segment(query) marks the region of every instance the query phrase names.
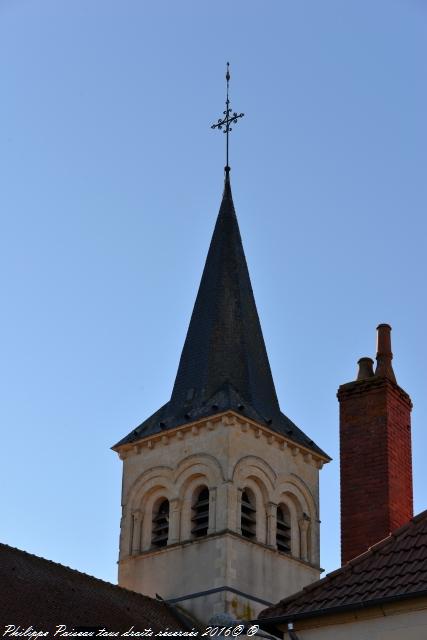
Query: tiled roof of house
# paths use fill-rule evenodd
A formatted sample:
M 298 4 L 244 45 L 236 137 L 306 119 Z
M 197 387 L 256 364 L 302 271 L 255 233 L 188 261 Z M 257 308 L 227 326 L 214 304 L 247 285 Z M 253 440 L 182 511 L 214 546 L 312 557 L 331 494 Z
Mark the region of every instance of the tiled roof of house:
M 229 410 L 235 411 L 262 424 L 328 459 L 327 455 L 307 436 L 280 411 L 252 288 L 233 202 L 229 177 L 227 172 L 221 205 L 179 364 L 175 382 L 170 400 L 160 409 L 115 445 L 115 448 L 210 415 Z
M 365 607 L 393 600 L 427 595 L 427 510 L 419 514 L 406 524 L 359 556 L 320 580 L 309 585 L 299 592 L 262 611 L 258 616 L 263 620 L 262 625 L 266 628 L 271 624 L 283 621 L 332 613 L 351 608 Z
M 112 631 L 126 631 L 132 626 L 141 630 L 151 627 L 154 632 L 168 628 L 172 630 L 184 630 L 192 627 L 190 621 L 186 624 L 167 603 L 130 591 L 59 564 L 28 553 L 4 544 L 0 544 L 0 626 L 11 624 L 25 628 L 31 625 L 35 628 L 54 632 L 56 625 L 63 624 L 69 628 L 76 627 L 105 627 Z

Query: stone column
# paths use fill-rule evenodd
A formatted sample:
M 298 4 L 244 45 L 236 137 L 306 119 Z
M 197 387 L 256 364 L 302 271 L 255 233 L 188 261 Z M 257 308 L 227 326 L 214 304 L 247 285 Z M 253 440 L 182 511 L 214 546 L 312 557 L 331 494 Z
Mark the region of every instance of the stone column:
M 212 534 L 216 532 L 216 518 L 217 496 L 217 491 L 216 487 L 211 487 L 213 488 L 209 488 L 209 524 L 207 534 Z
M 234 505 L 235 499 L 233 499 L 235 491 L 232 481 L 225 481 L 216 488 L 216 504 L 215 531 L 222 531 L 225 529 L 235 530 L 235 514 Z
M 303 516 L 299 521 L 300 533 L 300 555 L 302 560 L 308 561 L 308 544 L 307 535 L 310 522 L 310 518 L 304 513 Z
M 143 515 L 142 511 L 139 509 L 132 512 L 133 525 L 132 532 L 132 542 L 131 549 L 132 555 L 139 555 L 141 551 L 141 534 Z
M 180 542 L 180 526 L 181 506 L 181 502 L 179 498 L 174 498 L 169 501 L 169 529 L 168 544 L 172 544 Z
M 122 514 L 120 522 L 120 530 L 119 553 L 119 559 L 126 557 L 131 554 L 131 540 L 132 522 L 128 515 L 125 505 L 122 509 Z
M 320 542 L 320 521 L 316 518 L 311 522 L 310 539 L 310 544 L 308 552 L 310 561 L 314 564 L 320 565 L 320 550 L 319 546 Z
M 276 536 L 277 528 L 277 504 L 272 502 L 268 502 L 267 507 L 267 545 L 273 548 L 277 548 Z
M 242 535 L 241 522 L 242 497 L 243 492 L 243 488 L 238 487 L 237 490 L 237 496 L 235 514 L 236 512 L 236 530 L 238 534 Z

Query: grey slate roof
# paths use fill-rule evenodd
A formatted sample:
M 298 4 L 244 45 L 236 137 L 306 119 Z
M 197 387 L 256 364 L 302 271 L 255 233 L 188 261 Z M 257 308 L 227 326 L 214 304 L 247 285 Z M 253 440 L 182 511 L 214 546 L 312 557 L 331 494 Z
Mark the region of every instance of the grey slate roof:
M 227 174 L 220 208 L 181 357 L 170 401 L 118 443 L 114 448 L 195 420 L 228 410 L 233 410 L 266 426 L 271 429 L 324 456 L 329 457 L 280 411 L 253 293 L 233 202 L 229 178 Z

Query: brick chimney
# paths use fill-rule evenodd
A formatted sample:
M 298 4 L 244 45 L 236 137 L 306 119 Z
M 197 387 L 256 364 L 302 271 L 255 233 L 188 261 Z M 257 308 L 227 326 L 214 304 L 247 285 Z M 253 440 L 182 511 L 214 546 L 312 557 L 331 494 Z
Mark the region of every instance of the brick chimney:
M 341 488 L 341 555 L 343 564 L 365 551 L 371 546 L 408 521 L 413 515 L 412 472 L 410 417 L 412 405 L 409 395 L 398 386 L 392 366 L 391 337 L 391 326 L 381 323 L 377 328 L 377 366 L 374 374 L 372 358 L 360 358 L 357 380 L 340 386 L 337 394 L 340 406 L 340 466 Z

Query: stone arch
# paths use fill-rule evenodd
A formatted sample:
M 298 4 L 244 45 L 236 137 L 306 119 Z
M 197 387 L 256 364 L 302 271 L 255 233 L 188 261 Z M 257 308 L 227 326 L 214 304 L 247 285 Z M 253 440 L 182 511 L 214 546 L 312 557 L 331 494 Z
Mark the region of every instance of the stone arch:
M 200 487 L 204 486 L 208 488 L 210 501 L 209 508 L 209 521 L 208 534 L 213 533 L 216 529 L 216 497 L 217 487 L 223 482 L 224 478 L 222 467 L 216 458 L 208 454 L 193 454 L 182 460 L 174 474 L 176 491 L 180 501 L 181 507 L 181 527 L 180 540 L 191 540 L 191 525 L 192 509 L 195 493 Z
M 317 517 L 317 505 L 312 495 L 307 486 L 299 477 L 294 474 L 289 475 L 284 477 L 280 477 L 273 492 L 272 497 L 273 502 L 277 504 L 282 494 L 288 494 L 297 502 L 301 505 L 301 515 L 304 511 L 311 519 Z
M 262 531 L 260 531 L 260 519 L 259 515 L 260 505 L 259 488 L 257 484 L 250 480 L 247 480 L 239 491 L 240 513 L 240 521 L 239 523 L 241 535 L 249 539 L 254 539 L 261 542 L 262 535 Z M 255 524 L 253 521 L 255 518 Z
M 310 528 L 316 520 L 317 514 L 317 506 L 311 493 L 304 482 L 297 475 L 293 474 L 281 479 L 275 489 L 273 496 L 273 502 L 277 505 L 283 504 L 289 509 L 291 524 L 291 554 L 296 557 L 306 560 L 311 560 L 315 558 L 315 550 L 310 542 L 314 537 L 311 533 Z
M 235 465 L 232 474 L 232 481 L 240 486 L 246 477 L 252 477 L 257 480 L 266 493 L 265 499 L 273 493 L 275 485 L 277 481 L 277 476 L 272 467 L 264 460 L 258 456 L 248 455 L 240 458 Z
M 273 469 L 262 459 L 256 456 L 248 455 L 250 456 L 244 456 L 238 460 L 234 467 L 232 475 L 233 483 L 237 487 L 238 495 L 237 503 L 238 507 L 237 521 L 238 525 L 238 532 L 241 533 L 242 494 L 245 488 L 249 488 L 252 492 L 255 498 L 256 510 L 256 541 L 267 544 L 267 507 L 272 495 L 277 477 Z
M 151 544 L 152 521 L 154 504 L 161 498 L 167 499 L 171 503 L 175 496 L 175 489 L 173 481 L 173 472 L 171 468 L 166 466 L 159 466 L 150 469 L 140 475 L 129 488 L 125 495 L 124 502 L 126 511 L 129 515 L 129 522 L 126 529 L 129 537 L 129 547 L 133 555 L 135 555 L 150 548 Z
M 287 492 L 281 494 L 277 503 L 277 507 L 283 505 L 287 508 L 290 517 L 291 555 L 299 558 L 301 554 L 301 543 L 299 529 L 299 523 L 303 512 L 300 504 L 297 498 L 291 492 Z
M 142 520 L 142 540 L 141 545 L 143 551 L 150 549 L 152 546 L 152 538 L 153 516 L 154 515 L 156 506 L 163 500 L 168 500 L 171 505 L 171 494 L 166 487 L 155 483 L 155 478 L 151 481 L 152 485 L 148 491 L 144 493 L 141 511 L 143 515 Z
M 296 473 L 290 473 L 290 477 L 296 480 L 296 481 L 300 487 L 305 489 L 305 493 L 307 500 L 309 504 L 313 510 L 311 516 L 318 520 L 319 516 L 319 506 L 313 495 L 313 494 L 310 488 L 303 478 L 299 477 Z
M 127 508 L 132 509 L 141 508 L 141 504 L 145 493 L 150 490 L 150 488 L 156 485 L 164 486 L 169 490 L 171 495 L 173 495 L 173 468 L 166 466 L 158 466 L 149 469 L 141 474 L 136 479 L 127 491 L 124 497 L 123 503 Z
M 213 512 L 212 511 L 212 493 L 215 489 L 210 490 L 206 484 L 197 483 L 197 484 L 191 493 L 191 509 L 189 521 L 192 539 L 200 538 L 210 534 L 214 529 L 212 521 Z
M 160 494 L 153 503 L 152 506 L 151 546 L 153 547 L 161 548 L 168 545 L 169 539 L 170 501 L 160 491 Z
M 212 486 L 218 486 L 225 478 L 223 470 L 218 460 L 213 455 L 202 453 L 189 455 L 181 461 L 174 472 L 174 481 L 179 488 L 182 487 L 188 477 L 197 473 L 205 475 Z M 180 493 L 180 489 L 178 489 L 178 493 Z
M 292 542 L 290 537 L 292 532 L 291 523 L 292 518 L 290 509 L 285 501 L 282 501 L 275 507 L 276 511 L 276 528 L 275 535 L 273 534 L 273 545 L 281 552 L 287 554 L 292 554 Z
M 181 540 L 190 540 L 192 537 L 191 531 L 192 525 L 192 512 L 196 494 L 205 486 L 209 491 L 209 522 L 208 533 L 211 533 L 214 529 L 215 513 L 214 511 L 215 503 L 212 496 L 216 489 L 216 487 L 209 486 L 206 476 L 197 474 L 188 479 L 186 483 L 183 486 L 182 496 L 181 531 Z

